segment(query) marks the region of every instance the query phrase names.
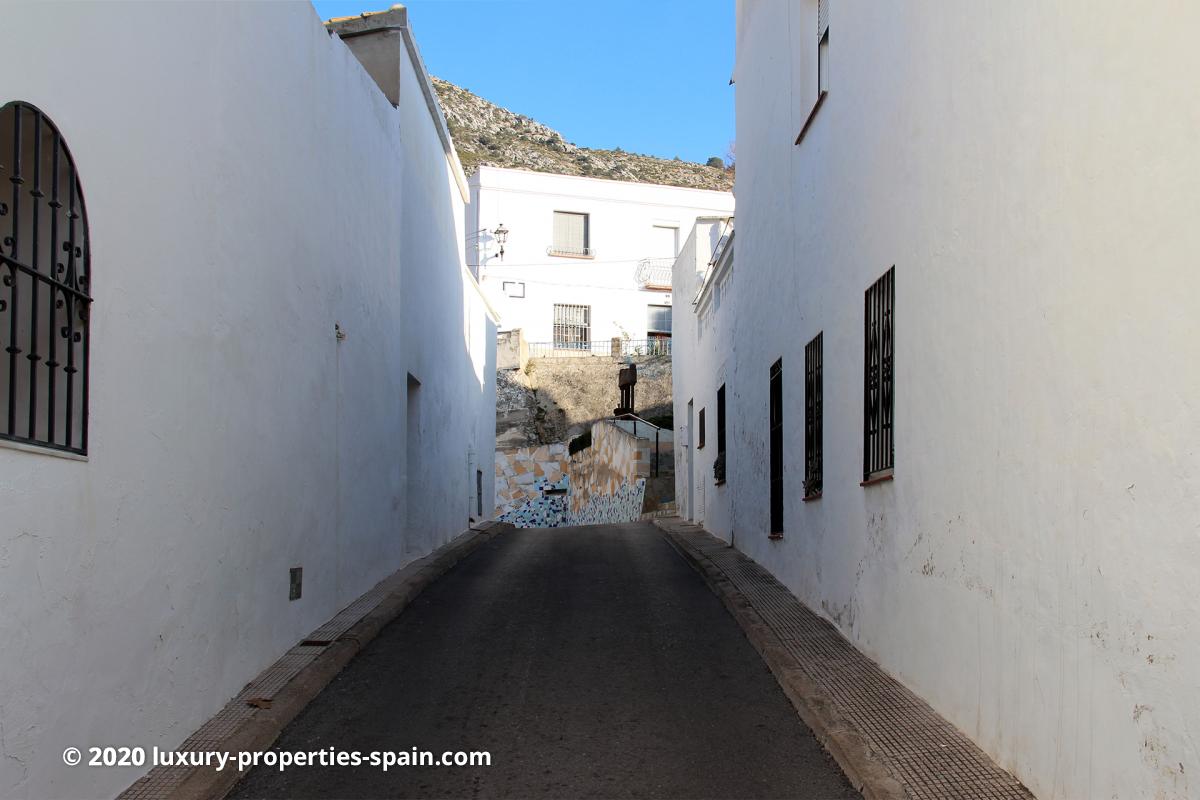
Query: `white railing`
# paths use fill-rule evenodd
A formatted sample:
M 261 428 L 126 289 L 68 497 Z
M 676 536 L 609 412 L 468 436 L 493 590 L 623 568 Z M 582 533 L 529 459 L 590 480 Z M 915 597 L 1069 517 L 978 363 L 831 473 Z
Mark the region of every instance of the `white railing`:
M 643 288 L 652 287 L 671 288 L 674 258 L 646 258 L 639 261 L 635 269 L 635 281 Z

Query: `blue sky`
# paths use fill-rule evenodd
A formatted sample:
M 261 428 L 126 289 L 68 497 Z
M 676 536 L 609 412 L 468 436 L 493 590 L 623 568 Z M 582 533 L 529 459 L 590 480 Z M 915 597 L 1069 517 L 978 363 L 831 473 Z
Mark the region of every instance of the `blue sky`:
M 725 157 L 734 135 L 732 73 L 734 41 L 734 0 L 410 0 L 405 5 L 429 72 L 464 87 L 497 104 L 545 123 L 579 146 L 601 148 L 621 147 L 631 152 L 703 162 L 713 155 Z M 388 8 L 392 0 L 312 0 L 322 19 Z

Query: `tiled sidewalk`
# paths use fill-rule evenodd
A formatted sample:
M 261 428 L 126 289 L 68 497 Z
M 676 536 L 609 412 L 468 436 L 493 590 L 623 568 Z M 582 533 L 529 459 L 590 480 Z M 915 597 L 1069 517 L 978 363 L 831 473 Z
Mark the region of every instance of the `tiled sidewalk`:
M 998 766 L 966 736 L 847 641 L 833 626 L 806 607 L 767 571 L 745 555 L 700 528 L 676 517 L 655 522 L 702 572 L 711 566 L 728 581 L 728 586 L 754 610 L 777 639 L 788 663 L 802 672 L 836 722 L 866 743 L 867 756 L 900 785 L 902 795 L 919 800 L 1032 800 L 1032 796 L 1018 780 Z M 863 786 L 865 795 L 871 796 L 870 786 Z

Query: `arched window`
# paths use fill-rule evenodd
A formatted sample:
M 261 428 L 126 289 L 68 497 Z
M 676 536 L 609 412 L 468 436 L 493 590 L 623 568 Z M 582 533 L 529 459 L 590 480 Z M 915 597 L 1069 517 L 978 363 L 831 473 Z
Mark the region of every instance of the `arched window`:
M 0 107 L 0 346 L 0 439 L 86 455 L 87 437 L 90 270 L 87 218 L 80 183 L 73 159 L 57 128 L 39 109 L 25 102 L 12 102 Z

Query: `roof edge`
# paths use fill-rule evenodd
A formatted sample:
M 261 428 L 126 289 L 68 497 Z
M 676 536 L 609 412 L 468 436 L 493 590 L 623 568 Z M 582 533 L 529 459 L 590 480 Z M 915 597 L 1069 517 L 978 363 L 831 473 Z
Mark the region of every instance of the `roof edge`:
M 733 195 L 732 190 L 710 189 L 640 181 L 633 181 L 582 175 L 574 175 L 570 174 L 527 169 L 516 167 L 504 167 L 480 164 L 470 178 L 473 182 L 478 183 L 477 179 L 482 170 L 488 170 L 506 172 L 538 175 L 555 178 L 563 178 L 582 181 L 597 182 L 622 186 L 640 186 L 692 192 L 701 192 L 720 195 Z
M 395 4 L 385 11 L 365 12 L 356 16 L 332 18 L 323 23 L 330 34 L 345 39 L 391 31 L 398 32 L 402 38 L 428 110 L 432 119 L 448 163 L 461 197 L 465 203 L 470 203 L 470 194 L 466 176 L 451 137 L 446 120 L 413 34 L 409 21 L 407 8 L 401 4 Z

